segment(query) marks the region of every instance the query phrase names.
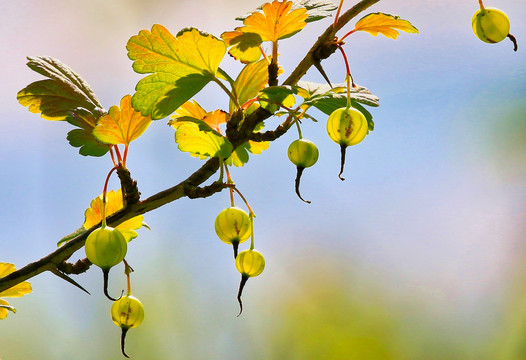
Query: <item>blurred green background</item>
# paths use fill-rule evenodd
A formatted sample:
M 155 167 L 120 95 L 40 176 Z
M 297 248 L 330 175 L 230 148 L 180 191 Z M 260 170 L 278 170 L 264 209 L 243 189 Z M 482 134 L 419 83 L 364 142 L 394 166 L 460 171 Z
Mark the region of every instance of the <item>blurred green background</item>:
M 321 123 L 304 123 L 303 135 L 317 143 L 320 153 L 319 163 L 303 172 L 302 195 L 313 202 L 308 206 L 297 198 L 292 187 L 296 169 L 286 158 L 286 147 L 295 137 L 294 131 L 275 142 L 263 155 L 253 156 L 244 168 L 231 170 L 233 178 L 256 212 L 255 229 L 256 248 L 266 256 L 267 266 L 262 276 L 249 280 L 244 293 L 244 313 L 238 319 L 236 295 L 240 277 L 233 265 L 231 249 L 216 238 L 212 224 L 217 213 L 230 204 L 226 192 L 204 200 L 182 200 L 145 215 L 152 231 L 142 230 L 126 256 L 135 271 L 132 276 L 133 292 L 146 306 L 145 323 L 127 334 L 127 353 L 135 359 L 425 359 L 526 359 L 526 270 L 525 266 L 526 164 L 526 2 L 514 0 L 486 0 L 484 5 L 497 7 L 507 12 L 520 49 L 515 54 L 509 41 L 491 45 L 478 41 L 471 31 L 471 17 L 478 8 L 477 0 L 409 1 L 383 1 L 369 9 L 399 15 L 418 27 L 420 35 L 402 33 L 397 41 L 361 33 L 352 35 L 345 45 L 354 79 L 380 97 L 382 106 L 371 110 L 377 128 L 363 143 L 349 150 L 344 183 L 338 179 L 339 149 L 326 135 L 323 114 L 313 113 Z M 82 225 L 84 210 L 100 192 L 111 165 L 110 158 L 83 158 L 64 139 L 70 125 L 43 120 L 17 103 L 16 92 L 41 77 L 27 68 L 25 56 L 48 55 L 62 60 L 85 78 L 106 108 L 119 103 L 123 95 L 132 93 L 140 76 L 132 71 L 125 47 L 128 38 L 158 22 L 174 32 L 190 25 L 216 35 L 242 24 L 234 19 L 261 4 L 252 0 L 212 1 L 116 0 L 110 1 L 0 0 L 2 85 L 0 89 L 0 184 L 2 199 L 0 210 L 0 260 L 20 267 L 53 251 L 57 240 Z M 122 359 L 119 346 L 120 331 L 109 318 L 110 302 L 102 296 L 101 272 L 95 268 L 75 278 L 93 294 L 89 296 L 47 273 L 32 279 L 33 293 L 20 299 L 8 299 L 19 311 L 0 322 L 0 359 L 5 360 L 40 359 Z M 127 164 L 144 197 L 177 183 L 200 166 L 201 161 L 177 151 L 172 129 L 159 119 L 131 148 Z M 314 23 L 280 45 L 281 63 L 287 75 L 332 19 Z M 208 110 L 228 107 L 228 99 L 212 83 L 196 99 Z M 322 64 L 333 82 L 343 82 L 346 68 L 337 54 Z M 113 295 L 126 285 L 121 265 L 110 272 Z M 221 66 L 234 76 L 241 67 L 227 56 Z M 304 80 L 324 82 L 316 70 L 310 70 Z M 80 250 L 72 260 L 85 256 Z M 269 120 L 270 128 L 280 120 Z

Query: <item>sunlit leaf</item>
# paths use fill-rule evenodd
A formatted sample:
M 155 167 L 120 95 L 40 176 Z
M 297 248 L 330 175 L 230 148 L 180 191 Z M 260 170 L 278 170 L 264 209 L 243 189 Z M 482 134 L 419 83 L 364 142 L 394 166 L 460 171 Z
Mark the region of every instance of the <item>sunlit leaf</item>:
M 408 21 L 400 18 L 401 17 L 383 13 L 373 13 L 365 16 L 356 23 L 354 31 L 364 31 L 369 33 L 374 36 L 381 34 L 389 38 L 396 39 L 399 34 L 398 30 L 410 33 L 416 33 L 420 32 Z
M 308 17 L 306 8 L 299 8 L 295 10 L 291 10 L 293 3 L 290 1 L 274 1 L 270 3 L 263 4 L 263 13 L 259 12 L 255 12 L 249 16 L 244 21 L 244 27 L 240 28 L 241 31 L 247 33 L 255 33 L 260 35 L 263 41 L 270 41 L 274 42 L 279 39 L 283 39 L 291 36 L 302 30 L 306 24 L 305 19 Z
M 179 150 L 190 153 L 190 155 L 204 159 L 208 157 L 214 157 L 225 158 L 229 157 L 233 149 L 232 145 L 224 136 L 210 128 L 210 131 L 203 131 L 198 123 L 193 122 L 183 121 L 177 128 L 175 135 L 175 140 L 178 145 Z
M 0 292 L 0 297 L 20 297 L 25 295 L 31 293 L 32 290 L 30 282 L 24 281 L 10 288 Z M 7 315 L 8 311 L 16 312 L 16 309 L 14 307 L 10 306 L 8 302 L 0 298 L 0 319 L 4 319 Z M 13 264 L 9 263 L 0 262 L 0 278 L 4 277 L 10 274 L 16 270 L 15 266 Z
M 232 57 L 244 63 L 250 63 L 258 61 L 262 55 L 260 47 L 263 41 L 259 34 L 247 32 L 247 33 L 238 30 L 239 28 L 234 31 L 226 32 L 220 35 L 228 47 L 231 47 L 228 52 Z
M 224 161 L 228 165 L 233 165 L 237 167 L 241 167 L 242 166 L 249 161 L 249 156 L 248 152 L 255 154 L 261 154 L 265 150 L 269 149 L 269 142 L 265 141 L 261 142 L 257 142 L 249 140 L 249 141 L 243 144 L 237 148 L 235 150 L 229 158 Z
M 234 90 L 237 95 L 239 103 L 242 105 L 249 100 L 255 98 L 258 94 L 268 83 L 268 62 L 264 59 L 257 62 L 248 64 L 242 69 L 235 82 Z M 230 112 L 235 111 L 235 105 L 231 100 L 229 107 Z
M 152 74 L 139 81 L 132 99 L 133 107 L 140 111 L 143 115 L 151 115 L 152 119 L 159 119 L 169 115 L 200 91 L 204 86 L 214 79 L 220 63 L 226 52 L 226 45 L 222 40 L 193 28 L 185 29 L 178 33 L 176 38 L 162 25 L 153 25 L 151 31 L 143 30 L 129 40 L 127 46 L 129 59 L 133 60 L 133 69 L 137 72 L 143 74 Z
M 326 17 L 331 16 L 331 12 L 337 9 L 339 7 L 330 0 L 294 0 L 293 3 L 292 10 L 295 10 L 299 8 L 305 8 L 308 16 L 305 20 L 307 23 L 315 21 L 320 20 Z M 244 21 L 248 17 L 254 13 L 262 10 L 262 5 L 255 10 L 243 16 L 237 17 L 236 20 Z
M 171 119 L 168 124 L 176 128 L 179 126 L 178 120 L 187 117 L 196 119 L 200 120 L 204 118 L 207 112 L 194 100 L 191 100 L 186 102 L 177 109 L 174 114 L 170 117 Z
M 337 10 L 338 6 L 329 0 L 296 0 L 293 5 L 292 10 L 299 8 L 306 8 L 308 17 L 305 20 L 307 23 L 320 20 L 327 17 L 331 16 L 331 12 Z
M 34 82 L 18 92 L 17 98 L 21 105 L 28 107 L 29 111 L 36 113 L 41 113 L 41 117 L 48 120 L 64 120 L 71 112 L 78 108 L 82 108 L 92 113 L 96 112 L 102 108 L 94 93 L 89 86 L 80 76 L 67 66 L 55 59 L 50 57 L 28 57 L 28 67 L 49 79 Z
M 83 225 L 85 229 L 89 229 L 102 221 L 102 194 L 91 201 L 90 206 L 85 212 L 85 221 Z M 115 227 L 116 229 L 120 230 L 128 242 L 137 237 L 138 235 L 135 230 L 139 229 L 141 226 L 145 226 L 142 215 L 139 215 L 122 223 Z M 118 189 L 116 192 L 112 190 L 106 193 L 106 206 L 105 211 L 107 217 L 123 208 L 123 201 L 122 190 Z
M 28 66 L 33 70 L 49 78 L 49 79 L 34 82 L 18 92 L 17 98 L 20 103 L 34 113 L 41 113 L 41 117 L 48 120 L 64 120 L 80 128 L 69 132 L 67 139 L 73 147 L 80 147 L 79 151 L 80 155 L 102 156 L 109 150 L 108 146 L 100 143 L 92 134 L 92 130 L 98 120 L 105 112 L 89 85 L 76 73 L 72 69 L 52 57 L 28 57 Z
M 150 116 L 144 116 L 133 108 L 131 104 L 131 95 L 126 95 L 121 99 L 120 106 L 113 106 L 109 109 L 109 113 L 100 119 L 93 131 L 93 133 L 97 139 L 104 143 L 115 145 L 120 144 L 128 144 L 139 137 L 148 127 L 152 121 Z
M 295 104 L 295 100 L 294 95 L 296 92 L 296 90 L 288 86 L 271 86 L 273 87 L 268 87 L 260 91 L 258 98 L 262 107 L 273 113 L 278 110 L 280 106 L 283 106 L 289 108 Z
M 332 88 L 326 84 L 320 84 L 300 81 L 297 86 L 298 88 L 298 95 L 302 96 L 305 100 L 302 105 L 308 107 L 313 106 L 329 116 L 334 110 L 347 106 L 347 90 L 345 84 L 337 84 Z M 379 106 L 379 98 L 374 95 L 367 89 L 360 86 L 351 89 L 351 105 L 361 111 L 367 119 L 369 131 L 374 130 L 374 124 L 371 113 L 360 104 L 364 104 L 370 106 Z

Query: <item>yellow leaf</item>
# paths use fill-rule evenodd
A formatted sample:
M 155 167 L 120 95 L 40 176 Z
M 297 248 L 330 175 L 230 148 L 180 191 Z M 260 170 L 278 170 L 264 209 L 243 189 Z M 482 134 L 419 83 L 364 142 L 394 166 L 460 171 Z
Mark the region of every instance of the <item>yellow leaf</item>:
M 279 39 L 287 38 L 302 30 L 306 24 L 305 19 L 308 17 L 306 8 L 301 8 L 291 11 L 293 3 L 290 1 L 274 1 L 271 3 L 266 3 L 263 7 L 263 13 L 256 12 L 247 17 L 244 21 L 245 26 L 239 29 L 245 33 L 255 33 L 260 35 L 263 41 L 270 41 L 275 42 Z
M 30 293 L 32 290 L 31 286 L 29 282 L 22 282 L 0 293 L 0 297 L 20 297 Z M 10 306 L 8 302 L 0 298 L 0 320 L 6 318 L 8 311 L 16 312 L 16 309 L 14 307 Z M 4 277 L 17 270 L 13 264 L 9 263 L 0 262 L 0 278 Z
M 268 64 L 267 60 L 263 59 L 258 62 L 247 64 L 239 74 L 234 84 L 234 89 L 238 97 L 239 104 L 243 104 L 249 100 L 257 96 L 260 90 L 262 90 L 268 83 Z M 232 100 L 231 102 L 230 100 L 229 109 L 232 114 L 235 111 L 236 107 Z
M 417 33 L 419 32 L 409 21 L 401 19 L 400 17 L 383 13 L 373 13 L 365 16 L 356 23 L 354 31 L 365 31 L 376 37 L 379 33 L 389 38 L 396 39 L 399 34 L 398 30 L 400 30 L 409 33 Z
M 114 145 L 119 144 L 128 144 L 139 137 L 148 127 L 152 121 L 150 116 L 144 116 L 133 108 L 131 102 L 131 95 L 126 95 L 121 99 L 120 108 L 117 106 L 113 106 L 109 109 L 109 113 L 100 119 L 92 132 L 98 140 L 105 143 Z
M 178 127 L 175 136 L 175 140 L 178 145 L 179 151 L 188 152 L 193 156 L 203 159 L 210 157 L 228 158 L 233 150 L 232 145 L 226 138 L 216 131 L 205 131 L 201 130 L 199 124 L 188 121 L 183 121 Z
M 85 221 L 83 225 L 85 229 L 89 229 L 102 221 L 102 195 L 101 195 L 91 201 L 90 207 L 85 212 Z M 122 223 L 115 227 L 116 229 L 120 230 L 128 242 L 139 235 L 133 230 L 136 230 L 143 226 L 143 216 L 139 215 Z M 118 188 L 117 192 L 112 190 L 106 193 L 106 217 L 118 211 L 123 208 L 123 203 L 122 190 Z
M 228 52 L 231 56 L 243 63 L 250 63 L 258 61 L 261 57 L 261 51 L 260 46 L 263 40 L 259 34 L 248 32 L 243 32 L 239 30 L 242 28 L 238 28 L 234 31 L 221 33 L 221 37 L 227 46 L 232 48 Z

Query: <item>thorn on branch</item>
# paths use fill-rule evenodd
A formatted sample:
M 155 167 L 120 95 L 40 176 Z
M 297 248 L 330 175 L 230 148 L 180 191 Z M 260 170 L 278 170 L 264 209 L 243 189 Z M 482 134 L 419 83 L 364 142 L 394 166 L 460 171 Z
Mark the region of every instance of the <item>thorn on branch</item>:
M 89 295 L 91 295 L 89 292 L 74 280 L 65 274 L 58 270 L 54 268 L 50 270 L 53 274 L 64 280 L 80 289 L 85 292 Z

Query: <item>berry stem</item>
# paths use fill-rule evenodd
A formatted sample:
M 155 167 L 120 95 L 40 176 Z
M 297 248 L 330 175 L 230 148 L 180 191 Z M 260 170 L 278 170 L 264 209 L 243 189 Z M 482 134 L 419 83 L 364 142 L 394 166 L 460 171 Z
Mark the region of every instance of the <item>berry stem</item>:
M 109 180 L 112 173 L 120 167 L 122 167 L 120 165 L 116 165 L 111 169 L 106 178 L 104 185 L 102 196 L 101 216 L 102 220 L 101 228 L 105 228 L 106 226 L 106 197 L 108 185 Z
M 482 0 L 478 0 L 480 7 L 481 10 L 484 10 L 484 6 Z
M 343 4 L 344 0 L 340 0 L 339 7 L 338 5 L 337 13 L 336 13 L 333 25 L 333 29 L 336 29 L 336 27 L 339 17 Z
M 123 259 L 123 262 L 125 266 L 125 271 L 124 271 L 127 278 L 127 296 L 130 296 L 131 294 L 131 286 L 130 273 L 134 271 L 129 265 L 125 259 Z
M 340 44 L 336 44 L 338 48 L 341 52 L 346 66 L 346 72 L 347 92 L 347 108 L 351 107 L 350 90 L 351 84 L 353 88 L 356 86 L 354 83 L 350 70 L 348 59 L 345 52 L 343 48 Z
M 235 186 L 235 184 L 232 179 L 228 170 L 228 168 L 226 164 L 224 164 L 225 166 L 225 170 L 227 177 L 227 185 L 231 185 Z M 235 206 L 234 197 L 234 191 L 232 187 L 229 188 L 230 197 L 231 207 L 233 207 Z
M 301 130 L 299 123 L 299 119 L 297 118 L 295 118 L 295 122 L 298 132 L 299 139 L 302 139 L 303 138 Z
M 254 248 L 254 230 L 253 221 L 254 215 L 251 211 L 249 214 L 250 223 L 251 239 L 250 250 L 253 250 Z

